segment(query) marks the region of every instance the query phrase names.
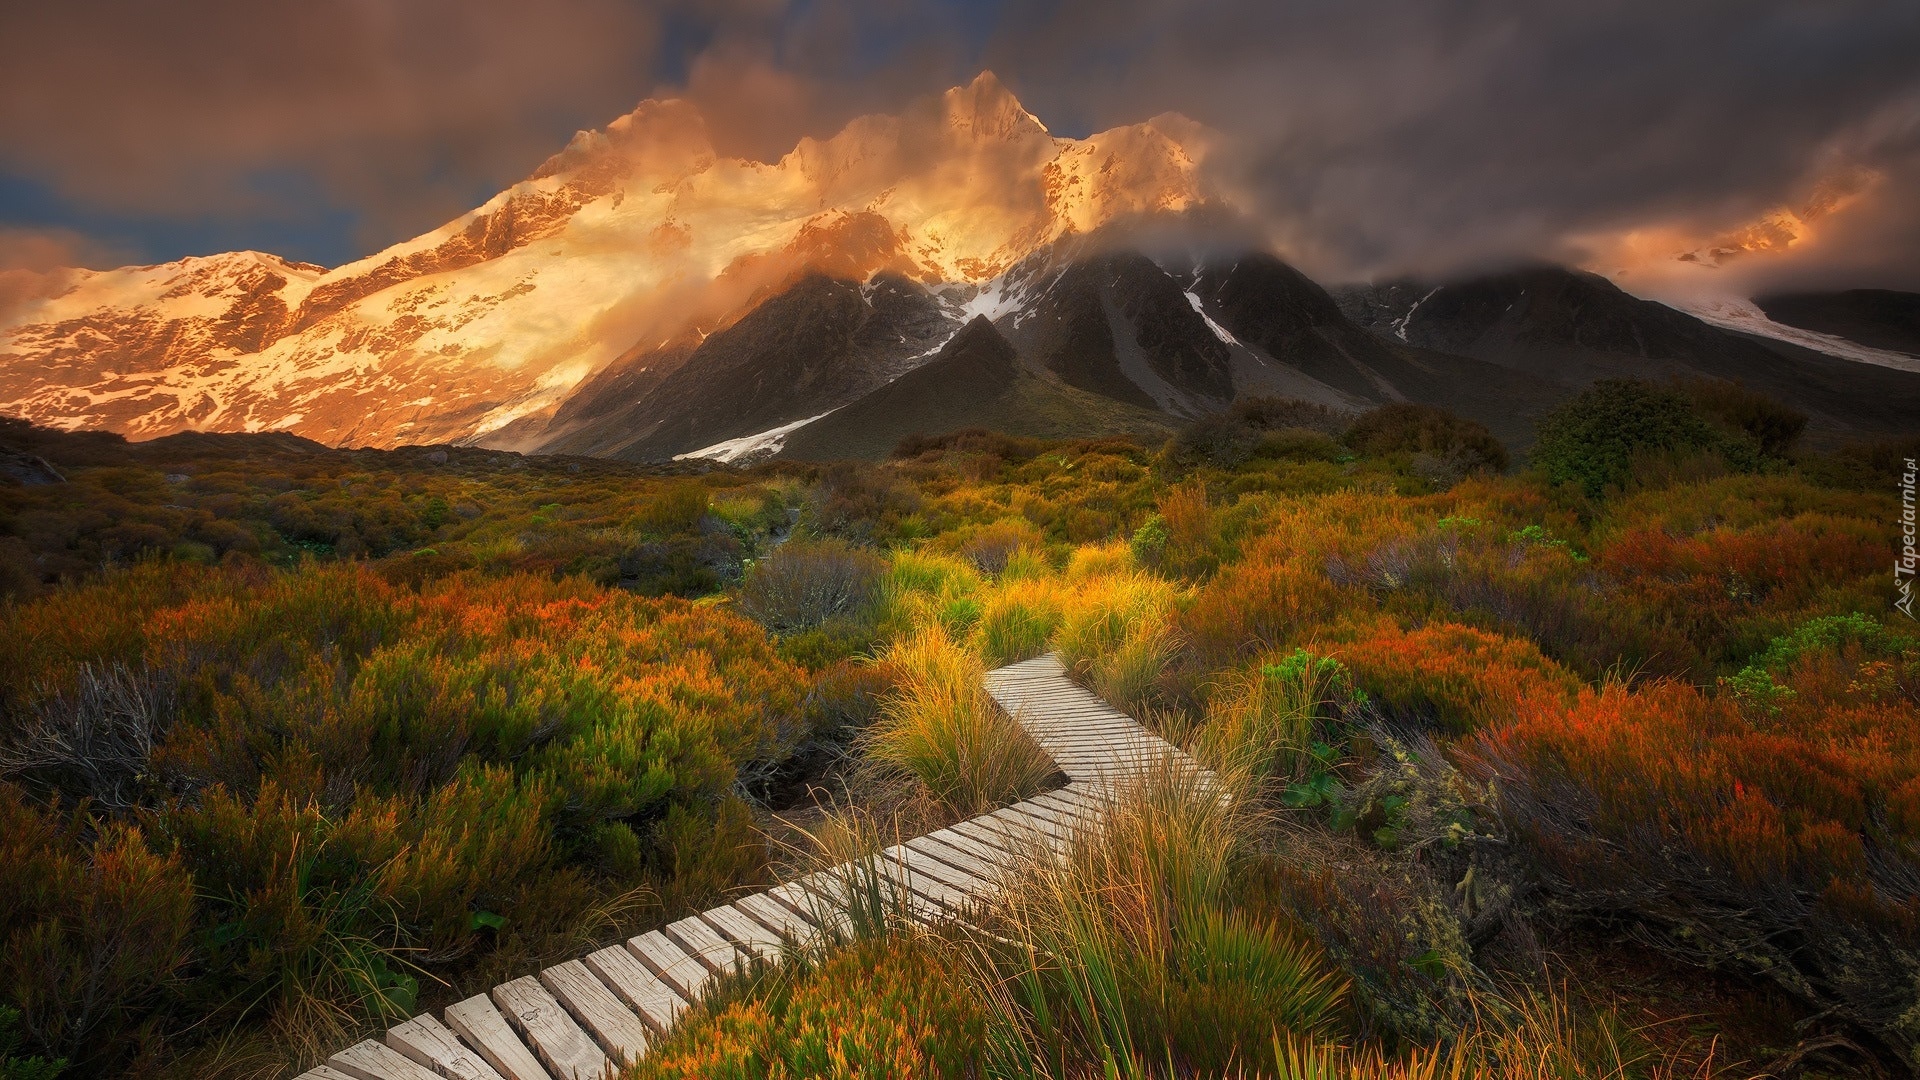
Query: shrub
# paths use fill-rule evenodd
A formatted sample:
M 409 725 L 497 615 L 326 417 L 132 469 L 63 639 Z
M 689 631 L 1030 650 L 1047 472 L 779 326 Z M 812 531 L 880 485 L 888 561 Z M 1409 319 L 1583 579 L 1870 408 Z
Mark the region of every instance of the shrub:
M 791 541 L 754 566 L 741 590 L 740 607 L 774 633 L 791 633 L 815 629 L 838 617 L 857 617 L 874 601 L 886 563 L 876 555 L 851 547 L 839 539 L 813 542 Z
M 1050 639 L 1062 621 L 1064 603 L 1061 586 L 1057 582 L 1040 580 L 1021 580 L 999 586 L 984 602 L 977 628 L 979 650 L 987 666 L 993 668 L 1039 656 L 1047 651 Z
M 127 1041 L 147 1017 L 189 959 L 188 939 L 193 927 L 194 881 L 177 858 L 153 854 L 136 826 L 106 825 L 91 839 L 84 832 L 99 825 L 76 817 L 57 824 L 25 801 L 17 788 L 0 783 L 0 994 L 17 1008 L 20 1031 L 34 1050 L 109 1074 L 129 1049 Z
M 1432 623 L 1409 631 L 1390 620 L 1380 620 L 1357 633 L 1352 641 L 1331 645 L 1331 652 L 1352 667 L 1357 684 L 1391 714 L 1432 723 L 1457 734 L 1509 721 L 1522 706 L 1539 698 L 1567 698 L 1581 686 L 1578 679 L 1542 654 L 1532 642 L 1452 623 Z
M 1039 792 L 1056 771 L 1052 762 L 1035 741 L 987 695 L 980 660 L 953 643 L 941 629 L 930 627 L 917 630 L 885 651 L 882 659 L 898 674 L 898 690 L 883 704 L 881 721 L 870 729 L 864 743 L 869 756 L 914 778 L 929 797 L 956 820 L 985 813 Z
M 1910 974 L 1920 962 L 1920 906 L 1910 885 L 1919 874 L 1913 806 L 1920 784 L 1911 705 L 1899 706 L 1907 719 L 1898 722 L 1853 679 L 1837 672 L 1821 694 L 1806 682 L 1779 720 L 1746 721 L 1730 699 L 1708 698 L 1686 684 L 1661 683 L 1636 692 L 1616 685 L 1524 712 L 1514 723 L 1480 734 L 1471 753 L 1477 771 L 1497 783 L 1502 807 L 1568 909 L 1605 918 L 1633 918 L 1657 931 L 1660 946 L 1697 963 L 1734 966 L 1768 977 L 1804 1000 L 1863 1025 L 1910 1063 L 1920 1047 L 1912 1022 L 1920 991 Z M 1859 741 L 1861 730 L 1878 732 L 1880 744 Z
M 682 481 L 672 484 L 644 504 L 634 516 L 634 525 L 645 532 L 662 535 L 688 531 L 694 528 L 707 513 L 710 499 L 708 488 L 696 482 Z
M 960 542 L 959 550 L 982 574 L 999 575 L 1021 550 L 1039 549 L 1044 546 L 1044 539 L 1034 527 L 1023 519 L 1005 519 L 987 525 L 973 531 Z
M 1247 776 L 1254 784 L 1305 779 L 1307 769 L 1315 763 L 1314 744 L 1328 737 L 1327 726 L 1337 721 L 1353 697 L 1352 676 L 1337 661 L 1299 649 L 1288 655 L 1271 655 L 1251 668 L 1221 677 L 1208 703 L 1207 716 L 1194 750 L 1221 772 Z
M 1351 415 L 1320 404 L 1289 398 L 1256 396 L 1240 399 L 1230 407 L 1227 414 L 1233 420 L 1257 431 L 1276 432 L 1290 429 L 1314 431 L 1324 435 L 1335 436 L 1344 431 L 1351 421 Z
M 1195 420 L 1179 430 L 1168 445 L 1169 455 L 1176 462 L 1189 465 L 1206 464 L 1221 468 L 1233 468 L 1249 460 L 1260 441 L 1260 432 L 1226 414 L 1211 414 Z
M 1507 451 L 1485 426 L 1434 406 L 1406 403 L 1391 403 L 1362 414 L 1345 433 L 1345 443 L 1361 454 L 1378 455 L 1401 453 L 1423 455 L 1445 465 L 1456 477 L 1478 472 L 1503 473 L 1509 464 Z
M 1757 448 L 1716 431 L 1695 409 L 1684 393 L 1646 382 L 1622 379 L 1598 381 L 1571 400 L 1556 408 L 1540 421 L 1530 456 L 1533 464 L 1554 484 L 1575 483 L 1590 497 L 1598 497 L 1610 488 L 1626 489 L 1633 477 L 1637 457 L 1712 452 L 1724 454 L 1731 464 L 1752 466 Z
M 1771 457 L 1783 457 L 1798 440 L 1808 423 L 1808 415 L 1734 382 L 1707 378 L 1684 378 L 1677 383 L 1699 412 L 1731 430 L 1752 439 L 1762 454 Z
M 948 950 L 910 933 L 856 943 L 817 962 L 772 975 L 748 997 L 719 1003 L 688 1016 L 637 1065 L 622 1074 L 627 1080 L 676 1077 L 782 1080 L 791 1077 L 839 1077 L 881 1080 L 891 1077 L 937 1077 L 961 1080 L 977 1075 L 979 1049 L 986 1035 L 987 1013 Z
M 809 497 L 801 520 L 816 536 L 866 544 L 878 542 L 897 530 L 903 519 L 920 507 L 920 495 L 888 468 L 856 463 L 836 463 L 825 468 Z
M 191 1047 L 180 1019 L 210 1033 L 252 1017 L 270 1018 L 281 1046 L 303 1052 L 413 1008 L 422 970 L 462 964 L 490 946 L 537 951 L 549 935 L 571 939 L 597 909 L 627 912 L 649 876 L 688 878 L 665 892 L 718 891 L 726 877 L 757 874 L 739 846 L 760 843 L 738 812 L 710 811 L 753 759 L 781 759 L 801 741 L 799 672 L 777 659 L 759 628 L 719 608 L 642 599 L 575 580 L 455 577 L 400 590 L 366 567 L 310 564 L 290 573 L 137 571 L 42 599 L 0 621 L 0 654 L 33 667 L 6 666 L 4 738 L 17 751 L 24 718 L 65 731 L 113 734 L 114 758 L 35 760 L 23 778 L 50 791 L 109 794 L 122 817 L 67 836 L 1 784 L 13 822 L 0 829 L 0 904 L 24 897 L 31 909 L 5 913 L 4 986 L 34 1039 L 64 1047 L 87 1028 L 88 1057 L 125 1055 L 140 1029 Z M 114 664 L 167 688 L 163 722 L 134 724 Z M 183 911 L 203 933 L 170 939 Z M 157 982 L 179 995 L 171 1012 Z

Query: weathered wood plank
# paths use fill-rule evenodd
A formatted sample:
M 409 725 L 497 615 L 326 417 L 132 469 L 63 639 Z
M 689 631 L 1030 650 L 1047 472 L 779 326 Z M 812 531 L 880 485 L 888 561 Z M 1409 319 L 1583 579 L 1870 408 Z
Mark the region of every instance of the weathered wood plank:
M 749 957 L 715 931 L 696 915 L 676 921 L 664 928 L 667 935 L 679 942 L 686 951 L 718 974 L 730 973 Z
M 688 1004 L 675 990 L 646 967 L 633 953 L 623 946 L 610 946 L 588 955 L 584 960 L 656 1033 L 663 1034 L 669 1031 Z
M 790 941 L 801 946 L 810 945 L 819 935 L 812 921 L 764 893 L 749 895 L 736 902 L 735 906 L 781 937 L 783 941 Z
M 417 1063 L 383 1044 L 372 1040 L 366 1040 L 332 1055 L 328 1060 L 328 1065 L 361 1080 L 440 1080 L 437 1074 L 424 1065 Z
M 991 888 L 996 885 L 998 877 L 1002 872 L 1000 868 L 930 834 L 907 842 L 909 848 L 930 856 L 958 870 L 962 871 Z
M 648 1032 L 641 1018 L 628 1006 L 584 963 L 576 960 L 553 966 L 541 972 L 539 978 L 581 1026 L 591 1033 L 604 1051 L 624 1064 L 638 1061 L 648 1045 Z
M 324 1064 L 315 1067 L 299 1075 L 295 1080 L 359 1080 L 359 1078 Z
M 387 1031 L 383 1039 L 389 1047 L 447 1080 L 503 1080 L 499 1073 L 478 1053 L 464 1045 L 453 1031 L 429 1014 L 416 1017 Z
M 491 991 L 494 1002 L 527 1042 L 555 1080 L 599 1080 L 609 1065 L 609 1058 L 536 977 L 527 976 L 496 987 Z
M 448 1026 L 479 1053 L 506 1080 L 553 1080 L 533 1052 L 513 1029 L 488 996 L 477 995 L 446 1008 L 444 1015 Z
M 677 943 L 656 929 L 626 942 L 628 949 L 647 967 L 689 1002 L 697 1002 L 713 973 Z
M 968 872 L 957 869 L 928 854 L 909 845 L 899 845 L 895 850 L 899 859 L 911 872 L 928 877 L 958 891 L 970 900 L 991 891 L 991 883 Z
M 778 933 L 763 926 L 755 919 L 731 905 L 724 905 L 701 913 L 700 917 L 711 927 L 733 941 L 738 948 L 752 952 L 757 958 L 770 962 L 778 961 L 783 943 Z
M 949 828 L 928 834 L 928 838 L 932 839 L 963 852 L 988 865 L 1001 869 L 1009 854 L 1004 849 L 987 844 Z

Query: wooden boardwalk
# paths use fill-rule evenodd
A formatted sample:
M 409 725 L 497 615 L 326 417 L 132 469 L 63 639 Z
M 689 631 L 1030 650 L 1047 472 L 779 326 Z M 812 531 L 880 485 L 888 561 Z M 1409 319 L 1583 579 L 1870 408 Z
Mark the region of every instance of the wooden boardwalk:
M 929 922 L 957 918 L 992 895 L 1005 870 L 1032 851 L 1058 848 L 1099 817 L 1113 783 L 1148 767 L 1199 768 L 1186 755 L 1073 682 L 1052 654 L 987 673 L 987 691 L 1037 739 L 1070 781 L 1064 787 L 885 849 L 869 868 L 823 870 L 499 986 L 446 1008 L 440 1017 L 423 1014 L 332 1056 L 327 1063 L 301 1075 L 302 1080 L 595 1080 L 644 1055 L 650 1042 L 664 1035 L 714 977 L 757 959 L 777 962 L 785 944 L 807 945 L 846 920 L 848 882 L 865 873 L 883 876 L 914 917 Z

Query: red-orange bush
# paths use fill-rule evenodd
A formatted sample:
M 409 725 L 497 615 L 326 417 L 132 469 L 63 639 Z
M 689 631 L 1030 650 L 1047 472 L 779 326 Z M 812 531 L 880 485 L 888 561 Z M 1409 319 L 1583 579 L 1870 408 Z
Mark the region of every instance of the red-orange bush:
M 1327 644 L 1327 651 L 1350 666 L 1360 687 L 1391 711 L 1430 718 L 1458 733 L 1509 721 L 1523 705 L 1562 701 L 1579 689 L 1579 679 L 1543 655 L 1532 642 L 1453 623 L 1436 623 L 1410 630 L 1384 618 L 1357 629 L 1352 640 Z
M 1813 512 L 1744 528 L 1714 527 L 1688 536 L 1658 530 L 1634 527 L 1610 539 L 1596 553 L 1595 563 L 1645 615 L 1680 628 L 1702 653 L 1731 660 L 1760 646 L 1790 616 L 1810 610 L 1829 592 L 1885 572 L 1890 540 L 1886 527 L 1861 519 Z
M 1910 1026 L 1920 993 L 1910 974 L 1920 962 L 1920 835 L 1914 831 L 1913 796 L 1920 770 L 1920 714 L 1910 702 L 1876 702 L 1856 691 L 1837 716 L 1810 680 L 1794 715 L 1759 723 L 1744 717 L 1731 697 L 1709 697 L 1683 683 L 1657 683 L 1635 692 L 1615 684 L 1564 703 L 1532 703 L 1513 723 L 1481 733 L 1466 753 L 1477 769 L 1498 782 L 1502 813 L 1519 832 L 1562 901 L 1574 910 L 1639 921 L 1659 931 L 1666 946 L 1697 962 L 1744 967 L 1774 979 L 1790 991 L 1871 1028 L 1910 1062 L 1920 1047 L 1920 1033 Z

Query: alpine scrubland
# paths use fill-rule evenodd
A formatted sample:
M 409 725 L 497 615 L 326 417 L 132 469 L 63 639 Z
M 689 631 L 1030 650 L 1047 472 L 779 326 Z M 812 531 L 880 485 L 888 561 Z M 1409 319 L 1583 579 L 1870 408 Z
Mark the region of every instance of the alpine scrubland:
M 1796 413 L 1731 385 L 1602 382 L 1547 417 L 1524 464 L 1479 426 L 1425 406 L 1390 406 L 1356 418 L 1296 402 L 1253 400 L 1150 446 L 1128 439 L 1054 443 L 974 431 L 909 440 L 884 464 L 669 470 L 458 449 L 344 453 L 275 437 L 135 443 L 18 427 L 0 433 L 65 476 L 0 494 L 0 1069 L 7 1075 L 286 1076 L 380 1025 L 678 917 L 824 856 L 838 859 L 1054 786 L 1052 764 L 981 689 L 985 669 L 1054 651 L 1088 687 L 1213 768 L 1217 787 L 1177 774 L 1141 776 L 1066 856 L 1015 867 L 1003 902 L 974 928 L 915 929 L 877 904 L 839 944 L 728 980 L 632 1076 L 1701 1077 L 1904 1074 L 1920 1060 L 1920 629 L 1892 606 L 1902 445 L 1801 449 Z

